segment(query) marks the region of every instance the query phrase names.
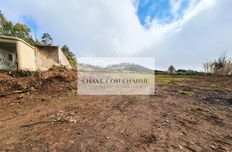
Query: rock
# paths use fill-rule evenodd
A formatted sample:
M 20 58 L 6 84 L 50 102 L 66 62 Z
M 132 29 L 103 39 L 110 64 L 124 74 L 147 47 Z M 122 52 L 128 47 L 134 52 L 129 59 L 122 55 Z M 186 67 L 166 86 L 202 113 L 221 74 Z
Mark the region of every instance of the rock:
M 35 88 L 34 87 L 30 87 L 30 91 L 35 91 Z
M 182 149 L 184 148 L 180 145 L 178 145 L 180 149 Z

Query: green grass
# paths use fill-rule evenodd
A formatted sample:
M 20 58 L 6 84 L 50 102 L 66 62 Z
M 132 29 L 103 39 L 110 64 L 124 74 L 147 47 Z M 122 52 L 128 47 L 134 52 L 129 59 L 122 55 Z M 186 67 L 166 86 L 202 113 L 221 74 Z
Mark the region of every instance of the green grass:
M 184 95 L 192 97 L 193 96 L 195 96 L 195 93 L 191 91 L 179 91 L 179 93 Z
M 178 85 L 184 85 L 185 83 L 183 82 L 190 80 L 187 78 L 176 78 L 166 77 L 162 77 L 158 76 L 157 78 L 160 82 L 161 84 L 166 85 L 171 84 L 169 83 L 174 83 Z

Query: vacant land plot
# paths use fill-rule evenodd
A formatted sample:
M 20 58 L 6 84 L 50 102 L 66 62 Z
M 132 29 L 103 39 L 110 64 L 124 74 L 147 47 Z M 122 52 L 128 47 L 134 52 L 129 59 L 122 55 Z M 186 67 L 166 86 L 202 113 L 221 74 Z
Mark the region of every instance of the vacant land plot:
M 232 77 L 196 76 L 166 76 L 158 75 L 156 78 L 156 94 L 153 96 L 76 96 L 76 71 L 53 70 L 43 73 L 40 76 L 27 78 L 13 78 L 4 74 L 0 74 L 0 151 L 105 151 L 208 151 L 231 151 L 232 143 Z

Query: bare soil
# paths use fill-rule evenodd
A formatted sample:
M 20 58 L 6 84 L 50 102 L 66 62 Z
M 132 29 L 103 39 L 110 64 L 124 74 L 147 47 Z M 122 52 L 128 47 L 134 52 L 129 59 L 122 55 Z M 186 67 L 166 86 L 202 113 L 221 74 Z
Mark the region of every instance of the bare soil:
M 164 76 L 160 75 L 156 76 L 156 94 L 153 96 L 78 96 L 76 93 L 76 71 L 56 70 L 50 70 L 37 77 L 21 78 L 14 78 L 2 73 L 0 75 L 0 151 L 12 151 L 16 152 L 29 151 L 60 151 L 64 152 L 81 151 L 98 151 L 102 152 L 107 151 L 136 151 L 140 152 L 145 151 L 207 151 L 232 151 L 232 77 L 198 76 L 172 76 L 168 75 Z

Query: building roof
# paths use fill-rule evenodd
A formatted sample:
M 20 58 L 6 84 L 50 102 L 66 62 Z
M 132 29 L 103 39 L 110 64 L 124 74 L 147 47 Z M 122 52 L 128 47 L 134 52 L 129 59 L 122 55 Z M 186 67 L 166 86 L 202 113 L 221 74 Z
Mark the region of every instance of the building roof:
M 19 41 L 23 42 L 25 44 L 34 49 L 34 47 L 32 46 L 39 47 L 41 47 L 39 48 L 43 47 L 50 48 L 48 47 L 53 48 L 58 48 L 59 46 L 46 45 L 42 45 L 38 44 L 31 46 L 33 45 L 31 45 L 22 39 L 20 38 L 10 36 L 0 35 L 0 41 L 2 39 L 6 40 Z
M 34 47 L 30 45 L 30 44 L 23 40 L 19 38 L 10 36 L 0 35 L 0 39 L 8 40 L 19 41 L 20 41 L 32 48 Z
M 38 47 L 45 48 L 58 48 L 59 46 L 48 45 L 36 44 L 32 46 Z

